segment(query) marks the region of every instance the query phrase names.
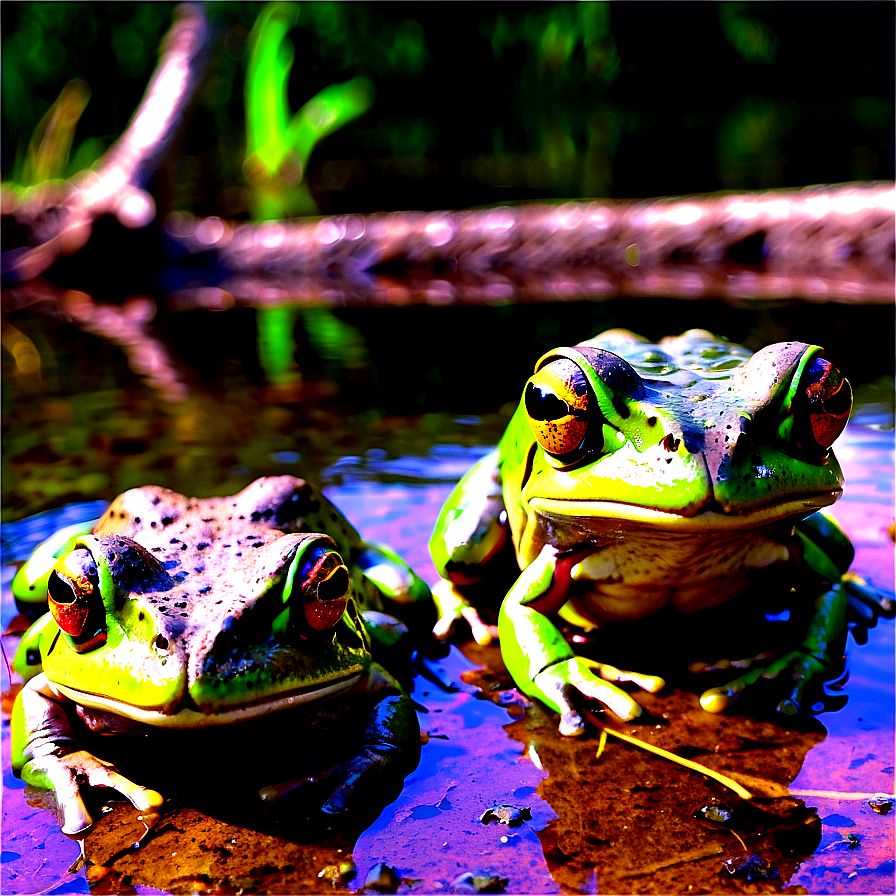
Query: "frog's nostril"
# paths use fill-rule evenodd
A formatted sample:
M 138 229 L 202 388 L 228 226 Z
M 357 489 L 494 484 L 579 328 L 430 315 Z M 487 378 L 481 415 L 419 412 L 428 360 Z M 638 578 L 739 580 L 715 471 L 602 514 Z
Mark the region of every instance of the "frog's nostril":
M 676 452 L 678 450 L 681 440 L 673 434 L 669 433 L 662 439 L 660 443 L 665 450 L 672 453 Z

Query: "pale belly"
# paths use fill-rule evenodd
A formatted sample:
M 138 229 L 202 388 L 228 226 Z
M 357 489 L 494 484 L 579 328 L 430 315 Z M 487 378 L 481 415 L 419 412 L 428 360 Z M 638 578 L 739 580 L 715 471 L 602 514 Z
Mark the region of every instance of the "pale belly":
M 642 618 L 657 612 L 668 604 L 682 613 L 698 612 L 737 598 L 754 582 L 758 571 L 790 559 L 787 545 L 759 529 L 709 533 L 685 533 L 660 530 L 628 532 L 623 540 L 594 549 L 570 568 L 570 598 L 561 615 L 571 622 L 596 626 Z

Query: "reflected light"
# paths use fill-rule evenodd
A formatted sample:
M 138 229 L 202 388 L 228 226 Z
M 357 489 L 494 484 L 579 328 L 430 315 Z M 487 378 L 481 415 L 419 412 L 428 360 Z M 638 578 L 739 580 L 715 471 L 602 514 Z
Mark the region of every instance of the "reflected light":
M 454 234 L 454 226 L 448 220 L 444 220 L 429 223 L 425 227 L 425 232 L 429 239 L 431 244 L 435 246 L 441 246 L 447 243 L 451 239 Z
M 17 376 L 30 377 L 39 376 L 41 371 L 41 361 L 39 353 L 33 341 L 21 331 L 4 321 L 2 337 L 2 346 L 12 357 L 15 363 Z
M 700 207 L 694 204 L 675 206 L 666 216 L 666 220 L 682 226 L 693 224 L 701 218 L 702 214 Z
M 516 222 L 516 218 L 511 208 L 505 207 L 499 207 L 491 210 L 487 212 L 484 218 L 484 225 L 487 230 L 498 231 L 505 231 L 511 229 Z
M 342 235 L 338 226 L 333 220 L 324 220 L 319 223 L 315 229 L 314 235 L 317 242 L 323 245 L 330 245 L 339 240 Z
M 210 217 L 202 220 L 196 228 L 194 234 L 197 241 L 205 246 L 210 246 L 215 244 L 222 239 L 225 233 L 226 229 L 224 222 L 218 217 Z
M 133 189 L 126 194 L 116 209 L 116 216 L 121 224 L 128 229 L 141 229 L 151 223 L 155 216 L 156 207 L 151 195 L 140 189 Z
M 280 224 L 273 222 L 266 222 L 259 226 L 258 236 L 260 244 L 264 247 L 270 249 L 278 248 L 284 243 L 286 236 L 285 228 Z

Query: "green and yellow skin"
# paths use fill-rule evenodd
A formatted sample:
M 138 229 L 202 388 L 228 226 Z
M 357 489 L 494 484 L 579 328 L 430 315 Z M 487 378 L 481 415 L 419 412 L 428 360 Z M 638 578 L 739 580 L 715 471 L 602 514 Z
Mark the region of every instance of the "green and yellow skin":
M 365 543 L 337 510 L 302 479 L 283 476 L 259 479 L 232 497 L 194 499 L 154 486 L 125 491 L 87 532 L 66 531 L 37 550 L 13 584 L 19 604 L 41 597 L 50 608 L 24 635 L 13 664 L 26 683 L 13 704 L 12 769 L 28 783 L 57 791 L 64 833 L 82 839 L 93 825 L 80 791 L 85 786 L 112 787 L 144 811 L 160 807 L 163 797 L 123 777 L 114 766 L 78 748 L 76 730 L 80 723 L 99 733 L 144 732 L 153 728 L 190 729 L 232 725 L 275 713 L 312 711 L 317 701 L 340 697 L 352 713 L 367 713 L 361 742 L 350 747 L 354 753 L 331 769 L 331 793 L 322 810 L 337 815 L 345 811 L 358 784 L 393 766 L 406 774 L 419 760 L 419 729 L 412 703 L 392 676 L 371 655 L 371 634 L 384 609 L 423 613 L 431 602 L 427 586 L 390 550 Z M 277 787 L 264 789 L 262 798 L 277 798 Z
M 561 733 L 579 735 L 586 727 L 575 703 L 595 699 L 626 721 L 639 715 L 642 707 L 616 683 L 629 681 L 653 693 L 665 685 L 659 677 L 629 672 L 577 657 L 551 617 L 588 629 L 638 620 L 669 606 L 682 613 L 695 613 L 735 599 L 785 565 L 797 568 L 803 584 L 796 599 L 815 603 L 808 632 L 793 650 L 700 697 L 704 709 L 717 713 L 758 678 L 791 677 L 794 684 L 777 708 L 788 715 L 799 711 L 807 683 L 832 668 L 828 653 L 845 631 L 845 611 L 849 595 L 878 607 L 879 597 L 864 590 L 860 579 L 842 579 L 853 557 L 852 546 L 832 518 L 822 512 L 841 495 L 843 476 L 830 446 L 846 425 L 852 402 L 850 385 L 824 357 L 822 348 L 797 342 L 773 344 L 755 353 L 698 329 L 653 344 L 627 330 L 611 330 L 576 346 L 557 349 L 541 357 L 498 448 L 480 461 L 458 484 L 440 515 L 429 547 L 442 580 L 433 590 L 442 613 L 436 632 L 445 638 L 461 616 L 470 621 L 474 636 L 488 633 L 463 591 L 497 563 L 505 543 L 514 550 L 519 575 L 501 603 L 497 624 L 503 658 L 519 689 L 559 712 Z

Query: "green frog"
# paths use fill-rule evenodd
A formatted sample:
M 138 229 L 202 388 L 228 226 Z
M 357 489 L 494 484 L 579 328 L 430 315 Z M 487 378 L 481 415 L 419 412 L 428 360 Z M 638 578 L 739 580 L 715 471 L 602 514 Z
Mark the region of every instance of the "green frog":
M 812 609 L 803 640 L 781 655 L 755 664 L 733 680 L 701 694 L 702 708 L 717 713 L 761 677 L 791 681 L 777 709 L 784 714 L 799 713 L 809 682 L 830 674 L 838 642 L 845 631 L 848 599 L 886 610 L 873 590 L 846 573 L 854 553 L 848 538 L 824 509 L 840 497 L 844 478 L 830 447 L 846 426 L 852 403 L 851 386 L 817 346 L 792 341 L 770 345 L 755 353 L 699 329 L 653 343 L 627 330 L 613 329 L 575 346 L 554 349 L 540 358 L 498 448 L 481 459 L 457 485 L 440 514 L 429 548 L 442 579 L 433 589 L 441 614 L 436 634 L 446 638 L 460 618 L 467 618 L 478 640 L 488 640 L 490 630 L 467 597 L 470 590 L 509 557 L 515 579 L 501 602 L 496 625 L 503 659 L 520 690 L 560 713 L 560 733 L 579 736 L 586 728 L 578 706 L 595 700 L 624 720 L 636 719 L 642 708 L 621 683 L 656 692 L 665 685 L 660 676 L 626 670 L 577 655 L 561 627 L 587 632 L 620 623 L 635 623 L 655 614 L 692 614 L 735 601 L 751 589 L 769 587 L 776 581 L 796 582 L 790 599 Z
M 96 523 L 65 530 L 42 545 L 15 578 L 13 590 L 20 605 L 42 598 L 50 609 L 25 633 L 13 664 L 26 683 L 15 699 L 12 717 L 12 762 L 15 773 L 35 786 L 56 790 L 65 834 L 83 839 L 93 823 L 80 791 L 87 786 L 115 788 L 140 810 L 158 810 L 162 795 L 125 778 L 113 765 L 79 748 L 76 731 L 83 723 L 90 732 L 143 734 L 154 729 L 193 729 L 237 725 L 280 712 L 286 725 L 301 726 L 289 713 L 309 713 L 338 697 L 362 723 L 361 742 L 349 746 L 353 754 L 332 766 L 324 812 L 342 817 L 360 784 L 370 784 L 388 765 L 407 773 L 419 760 L 420 736 L 414 706 L 395 678 L 373 656 L 377 646 L 399 638 L 403 627 L 382 612 L 425 616 L 431 601 L 428 586 L 390 549 L 365 542 L 335 507 L 301 478 L 280 476 L 258 479 L 234 496 L 196 499 L 154 486 L 132 489 L 116 498 Z M 262 791 L 263 799 L 276 799 L 283 791 L 275 785 Z

